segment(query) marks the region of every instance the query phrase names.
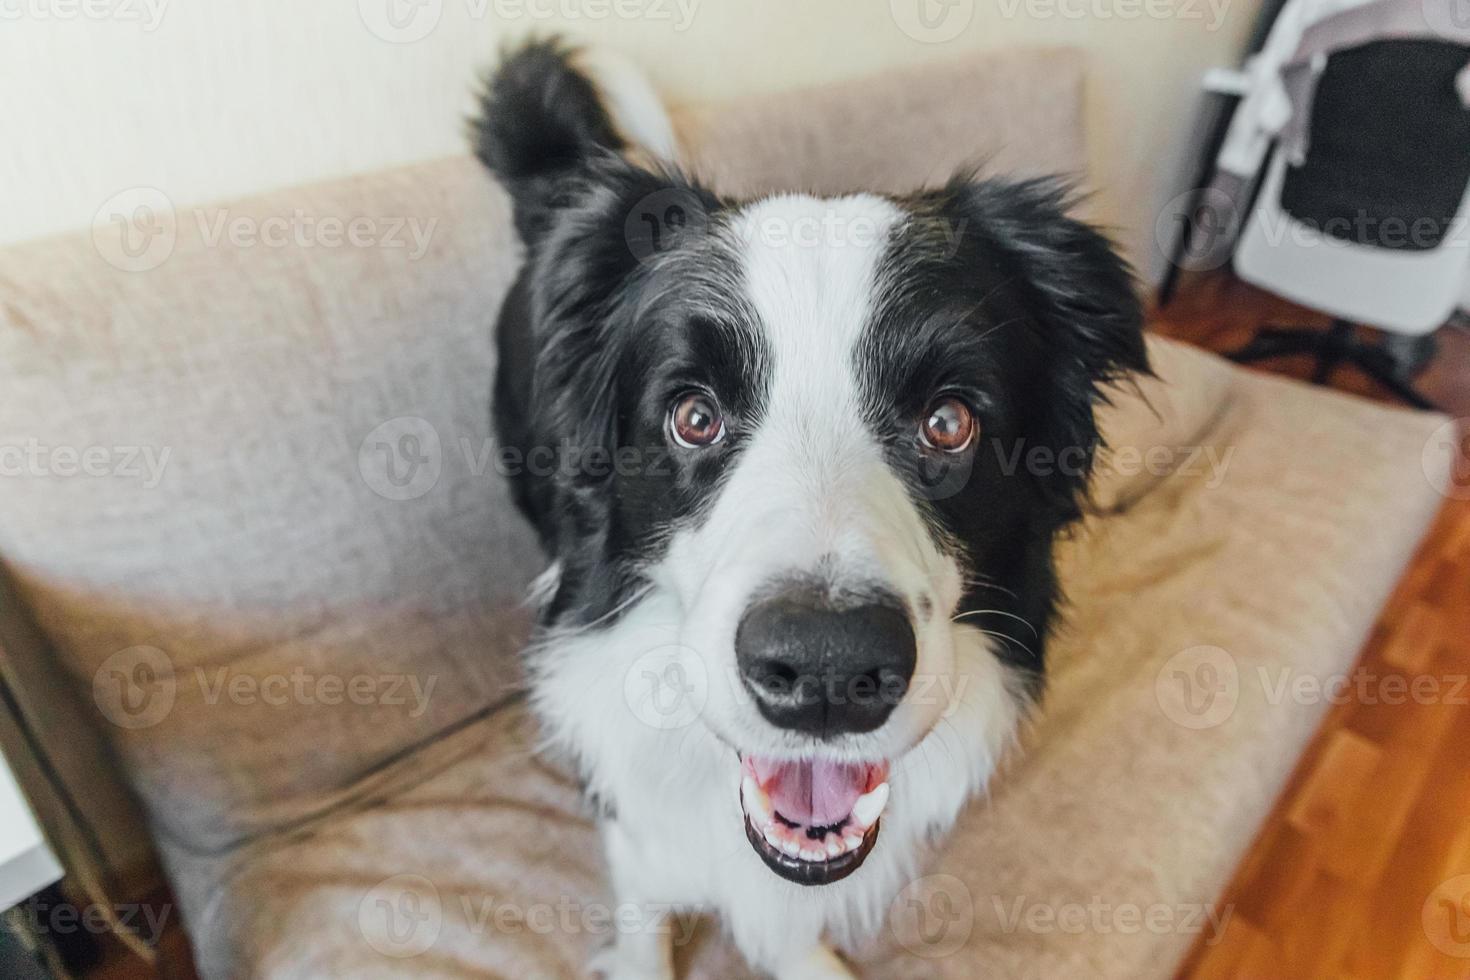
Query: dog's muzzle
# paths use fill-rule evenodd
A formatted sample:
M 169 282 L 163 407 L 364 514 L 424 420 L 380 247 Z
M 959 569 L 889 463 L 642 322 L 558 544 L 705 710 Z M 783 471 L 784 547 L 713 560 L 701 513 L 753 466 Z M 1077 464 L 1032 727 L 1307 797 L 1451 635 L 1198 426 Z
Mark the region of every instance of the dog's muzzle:
M 903 699 L 917 660 L 915 634 L 901 601 L 887 592 L 866 592 L 859 598 L 835 597 L 818 588 L 790 588 L 751 604 L 738 627 L 735 644 L 740 677 L 763 717 L 774 726 L 825 741 L 879 729 Z M 856 871 L 875 845 L 880 817 L 890 794 L 887 762 L 840 762 L 820 756 L 784 760 L 747 754 L 741 759 L 741 797 L 748 839 L 766 865 L 783 878 L 804 885 L 829 884 Z

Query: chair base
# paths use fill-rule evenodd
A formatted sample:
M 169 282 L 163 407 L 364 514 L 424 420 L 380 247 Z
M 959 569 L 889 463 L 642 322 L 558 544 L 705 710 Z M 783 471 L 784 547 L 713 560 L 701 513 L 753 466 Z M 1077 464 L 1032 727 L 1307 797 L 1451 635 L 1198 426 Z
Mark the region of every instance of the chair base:
M 1419 338 L 1391 337 L 1380 345 L 1359 339 L 1351 322 L 1336 319 L 1327 332 L 1305 328 L 1265 327 L 1242 349 L 1227 355 L 1234 362 L 1244 364 L 1277 357 L 1306 354 L 1316 356 L 1316 366 L 1312 380 L 1315 384 L 1326 384 L 1337 367 L 1344 364 L 1353 366 L 1386 388 L 1402 401 L 1416 408 L 1433 411 L 1439 408 L 1413 388 L 1413 378 L 1433 359 L 1438 343 L 1432 335 Z

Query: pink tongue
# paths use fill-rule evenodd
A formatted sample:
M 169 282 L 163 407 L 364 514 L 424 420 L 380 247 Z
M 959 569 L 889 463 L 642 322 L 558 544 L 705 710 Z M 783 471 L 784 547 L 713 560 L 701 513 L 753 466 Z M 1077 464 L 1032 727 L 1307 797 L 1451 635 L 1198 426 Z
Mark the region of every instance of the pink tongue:
M 866 790 L 871 766 L 863 763 L 846 764 L 823 760 L 791 761 L 764 759 L 752 756 L 748 759 L 758 782 L 768 795 L 775 811 L 788 820 L 808 826 L 828 826 L 842 822 L 851 812 L 856 801 Z

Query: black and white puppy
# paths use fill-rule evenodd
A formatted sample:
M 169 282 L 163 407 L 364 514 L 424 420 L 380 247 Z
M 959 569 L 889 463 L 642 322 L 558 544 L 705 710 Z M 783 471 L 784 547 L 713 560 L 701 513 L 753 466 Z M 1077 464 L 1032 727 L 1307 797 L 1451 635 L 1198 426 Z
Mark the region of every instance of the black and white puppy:
M 795 193 L 728 201 L 666 166 L 639 166 L 637 153 L 673 160 L 672 126 L 642 76 L 610 60 L 540 42 L 515 51 L 491 78 L 473 134 L 477 154 L 508 188 L 528 258 L 500 313 L 495 417 L 500 439 L 526 460 L 513 489 L 554 563 L 539 584 L 540 628 L 530 655 L 534 703 L 552 744 L 571 753 L 602 813 L 601 830 L 615 894 L 631 907 L 715 910 L 750 963 L 781 978 L 849 975 L 830 949 L 856 945 L 879 927 L 890 900 L 917 871 L 926 841 L 949 828 L 968 799 L 983 789 L 1043 682 L 1043 648 L 1059 600 L 1051 556 L 1056 535 L 1078 518 L 1098 435 L 1093 412 L 1111 381 L 1147 367 L 1132 277 L 1103 235 L 1066 215 L 1067 197 L 1052 181 L 994 182 L 965 177 L 903 197 L 864 193 L 824 198 Z M 671 977 L 667 934 L 653 927 L 623 932 L 600 966 L 613 977 Z M 1018 467 L 1040 446 L 1058 465 Z

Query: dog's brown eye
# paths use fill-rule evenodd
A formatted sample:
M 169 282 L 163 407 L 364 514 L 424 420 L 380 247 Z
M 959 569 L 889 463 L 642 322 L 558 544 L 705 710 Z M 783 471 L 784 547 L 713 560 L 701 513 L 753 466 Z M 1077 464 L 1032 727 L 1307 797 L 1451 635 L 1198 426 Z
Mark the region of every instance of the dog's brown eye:
M 932 403 L 927 411 L 927 416 L 920 428 L 920 438 L 924 445 L 930 448 L 948 453 L 957 453 L 969 448 L 979 427 L 969 406 L 956 396 L 942 396 Z
M 669 419 L 670 430 L 676 443 L 686 448 L 703 448 L 719 442 L 725 434 L 724 422 L 717 405 L 709 396 L 699 392 L 692 392 L 681 396 L 672 403 Z

